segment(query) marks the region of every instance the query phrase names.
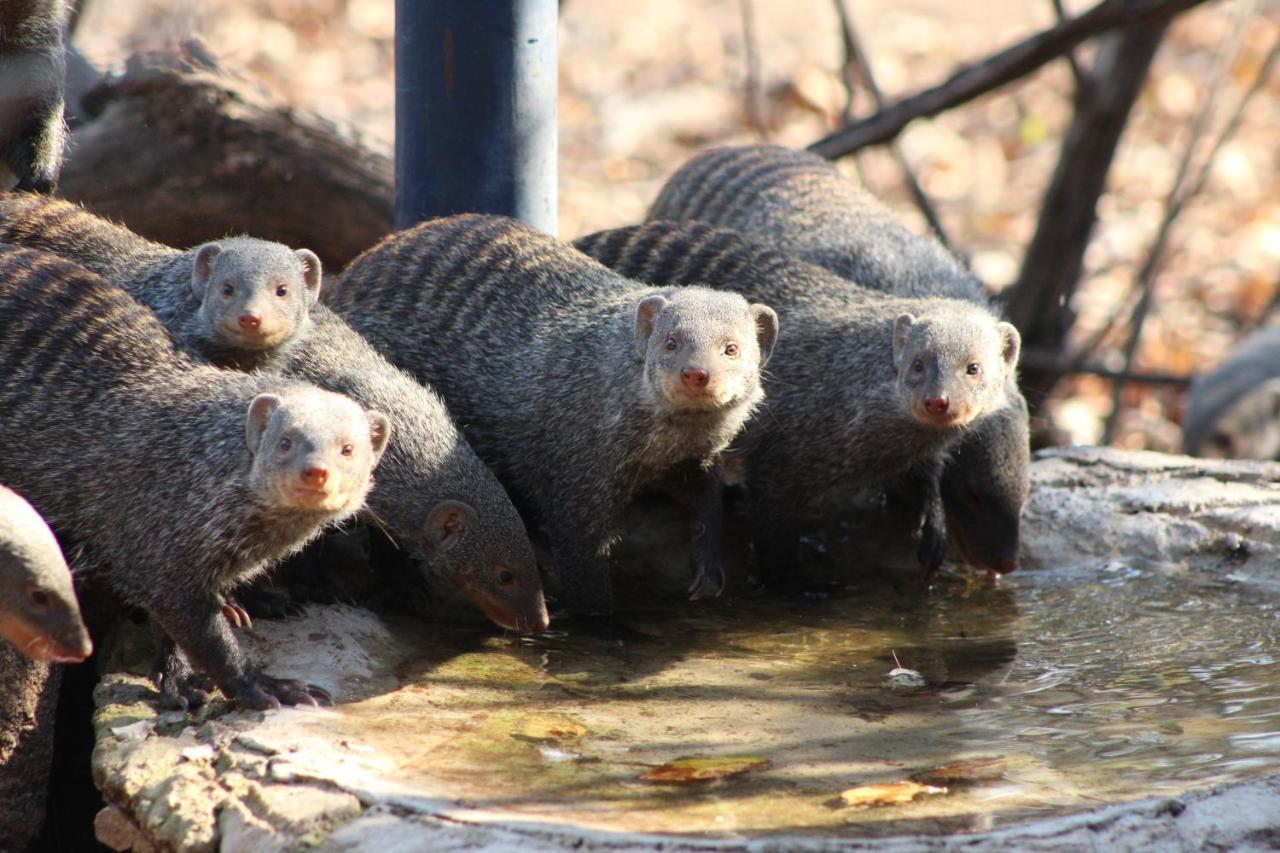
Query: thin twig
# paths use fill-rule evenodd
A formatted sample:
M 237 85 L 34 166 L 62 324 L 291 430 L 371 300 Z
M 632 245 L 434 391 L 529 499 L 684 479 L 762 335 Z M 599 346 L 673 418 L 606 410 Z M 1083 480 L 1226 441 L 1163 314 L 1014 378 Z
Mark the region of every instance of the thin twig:
M 833 0 L 841 26 L 846 59 L 845 66 L 845 81 L 849 92 L 846 111 L 846 122 L 851 119 L 850 111 L 853 103 L 853 78 L 855 74 L 871 97 L 877 109 L 884 109 L 886 100 L 874 76 L 868 55 L 865 51 L 843 0 Z M 948 250 L 952 250 L 952 244 L 947 235 L 934 207 L 924 192 L 915 173 L 895 140 L 888 144 L 890 153 L 900 171 L 914 203 L 937 238 Z
M 1034 35 L 977 63 L 967 66 L 942 83 L 897 102 L 869 117 L 827 136 L 811 145 L 809 149 L 829 159 L 842 157 L 869 145 L 884 143 L 898 134 L 909 123 L 917 118 L 933 116 L 1022 77 L 1100 33 L 1146 22 L 1163 20 L 1202 3 L 1206 0 L 1103 0 L 1087 12 Z
M 1073 50 L 1069 50 L 1064 54 L 1064 58 L 1069 66 L 1076 84 L 1077 89 L 1083 89 L 1092 84 L 1092 78 L 1083 69 L 1080 65 Z M 1063 23 L 1068 18 L 1062 0 L 1051 0 L 1059 24 Z
M 1131 369 L 1144 326 L 1154 299 L 1154 283 L 1173 226 L 1187 205 L 1202 189 L 1221 149 L 1234 134 L 1250 102 L 1265 83 L 1280 53 L 1280 38 L 1273 44 L 1251 86 L 1242 96 L 1189 183 L 1187 179 L 1195 149 L 1209 126 L 1216 100 L 1243 45 L 1243 37 L 1247 24 L 1258 7 L 1258 0 L 1253 0 L 1241 6 L 1232 34 L 1218 57 L 1206 98 L 1194 122 L 1173 183 L 1166 198 L 1165 212 L 1145 261 L 1136 278 L 1135 286 L 1142 294 L 1134 310 L 1130 323 L 1129 333 L 1123 352 L 1126 372 Z M 1107 445 L 1113 440 L 1124 382 L 1118 380 L 1112 390 L 1112 411 L 1108 418 L 1102 442 Z
M 747 117 L 753 128 L 760 137 L 767 140 L 768 132 L 763 113 L 762 96 L 758 54 L 755 29 L 754 12 L 752 0 L 740 0 L 746 71 L 745 69 L 744 93 Z
M 1097 376 L 1109 380 L 1179 387 L 1188 387 L 1194 377 L 1192 375 L 1160 372 L 1140 372 L 1128 370 L 1117 370 L 1081 361 L 1070 361 L 1062 358 L 1051 352 L 1038 350 L 1023 350 L 1019 358 L 1021 364 L 1043 371 L 1056 373 L 1063 376 L 1084 374 Z

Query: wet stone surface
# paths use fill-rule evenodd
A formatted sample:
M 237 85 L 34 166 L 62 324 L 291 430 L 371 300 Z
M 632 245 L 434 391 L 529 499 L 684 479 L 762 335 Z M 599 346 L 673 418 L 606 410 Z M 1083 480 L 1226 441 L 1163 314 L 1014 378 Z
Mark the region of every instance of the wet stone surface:
M 583 841 L 592 846 L 704 843 L 832 842 L 893 836 L 908 847 L 931 848 L 960 832 L 993 848 L 1082 843 L 1219 843 L 1265 847 L 1280 829 L 1280 783 L 1261 778 L 1280 764 L 1280 599 L 1275 593 L 1280 466 L 1214 466 L 1154 455 L 1076 450 L 1041 458 L 1027 518 L 1027 569 L 997 582 L 948 571 L 928 594 L 898 575 L 863 571 L 842 585 L 793 596 L 749 595 L 697 603 L 629 596 L 630 606 L 611 624 L 569 624 L 551 635 L 526 638 L 428 626 L 343 606 L 311 607 L 305 619 L 259 623 L 245 641 L 274 674 L 305 678 L 334 692 L 337 707 L 248 714 L 216 706 L 194 718 L 156 713 L 150 684 L 131 674 L 109 675 L 99 688 L 94 778 L 117 809 L 104 824 L 165 845 L 233 849 L 371 849 L 393 844 L 547 848 Z M 1126 535 L 1148 528 L 1126 560 Z M 896 667 L 918 673 L 918 679 L 887 679 Z M 1146 799 L 1145 803 L 1096 814 L 1099 807 Z M 1226 785 L 1208 798 L 1192 791 Z

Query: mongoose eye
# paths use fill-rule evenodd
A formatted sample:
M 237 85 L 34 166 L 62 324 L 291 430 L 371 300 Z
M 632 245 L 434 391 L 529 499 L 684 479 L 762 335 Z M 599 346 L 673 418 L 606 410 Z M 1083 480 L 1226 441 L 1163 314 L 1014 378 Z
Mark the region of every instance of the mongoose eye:
M 341 454 L 348 457 L 352 456 L 354 449 L 352 444 L 344 444 L 341 449 Z
M 967 364 L 966 371 L 967 375 L 972 376 L 977 376 L 981 375 L 982 371 L 981 365 L 976 362 Z
M 32 605 L 42 609 L 47 608 L 50 604 L 50 597 L 47 591 L 37 588 L 29 591 L 29 599 Z
M 275 292 L 277 297 L 281 297 L 282 298 L 288 296 L 288 289 L 287 285 L 282 284 L 277 287 Z
M 233 284 L 229 281 L 223 283 L 221 289 L 223 295 L 229 297 L 234 295 L 235 289 Z
M 724 347 L 724 354 L 729 357 L 737 357 L 739 354 L 739 344 L 731 342 Z
M 513 572 L 507 569 L 503 569 L 498 576 L 499 585 L 508 586 L 515 582 L 515 576 Z
M 286 437 L 281 439 L 279 443 L 278 447 L 281 452 L 288 452 L 292 447 L 292 443 L 290 439 Z
M 923 373 L 924 369 L 924 364 L 922 360 L 918 358 L 912 362 L 911 369 L 913 373 Z
M 664 344 L 666 351 L 675 351 L 679 344 L 674 335 L 669 335 L 666 339 Z

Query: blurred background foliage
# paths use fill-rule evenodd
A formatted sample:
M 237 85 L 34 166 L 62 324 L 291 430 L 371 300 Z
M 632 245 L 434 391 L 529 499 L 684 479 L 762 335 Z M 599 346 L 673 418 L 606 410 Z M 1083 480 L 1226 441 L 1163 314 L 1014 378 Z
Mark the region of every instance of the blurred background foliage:
M 1076 315 L 1065 349 L 1106 370 L 1182 377 L 1210 367 L 1246 331 L 1273 321 L 1280 268 L 1280 74 L 1268 77 L 1208 167 L 1203 187 L 1173 223 L 1152 282 L 1152 306 L 1129 366 L 1124 352 L 1137 292 L 1133 285 L 1165 216 L 1167 197 L 1189 143 L 1195 169 L 1280 38 L 1280 2 L 1217 0 L 1177 16 L 1163 41 L 1112 164 L 1080 282 L 1069 306 Z M 560 235 L 565 238 L 640 220 L 664 178 L 699 149 L 710 145 L 761 140 L 802 147 L 876 108 L 861 88 L 850 99 L 840 21 L 833 0 L 565 0 L 560 31 Z M 99 67 L 117 67 L 133 51 L 166 47 L 187 36 L 199 35 L 224 67 L 248 73 L 290 104 L 359 129 L 366 141 L 389 154 L 393 131 L 393 1 L 382 0 L 89 0 L 75 42 Z M 897 143 L 955 246 L 996 291 L 1016 280 L 1073 108 L 1075 84 L 1069 63 L 1058 59 L 1013 84 L 907 128 Z M 991 0 L 976 5 L 943 0 L 846 0 L 875 77 L 889 102 L 945 80 L 962 63 L 973 62 L 1054 24 L 1058 15 L 1051 0 Z M 1178 450 L 1185 383 L 1129 382 L 1121 388 L 1111 443 L 1128 448 Z M 1112 412 L 1113 381 L 1087 372 L 1058 381 L 1042 409 L 1040 436 L 1057 442 L 1098 443 Z M 926 226 L 904 185 L 903 172 L 885 147 L 871 147 L 840 162 L 921 232 Z M 1096 44 L 1087 41 L 1075 53 L 1087 68 Z M 1201 135 L 1192 130 L 1207 103 L 1209 124 Z M 1067 3 L 1066 14 L 1080 13 L 1091 4 Z

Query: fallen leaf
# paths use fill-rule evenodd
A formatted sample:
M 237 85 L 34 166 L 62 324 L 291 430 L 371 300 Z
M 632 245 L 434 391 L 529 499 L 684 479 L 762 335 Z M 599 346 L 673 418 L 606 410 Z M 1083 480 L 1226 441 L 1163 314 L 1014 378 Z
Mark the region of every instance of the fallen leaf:
M 673 784 L 677 785 L 703 783 L 740 775 L 749 771 L 767 767 L 771 763 L 767 759 L 750 756 L 727 756 L 714 758 L 681 758 L 647 771 L 640 777 L 642 781 L 658 784 Z
M 910 778 L 916 782 L 927 785 L 937 785 L 941 786 L 973 783 L 999 778 L 1005 771 L 1007 762 L 1002 758 L 977 758 L 954 761 L 933 769 L 912 774 Z
M 874 784 L 855 787 L 841 792 L 840 797 L 845 807 L 865 807 L 894 805 L 907 803 L 924 794 L 946 793 L 946 788 L 932 786 L 910 781 L 898 781 L 886 783 Z

